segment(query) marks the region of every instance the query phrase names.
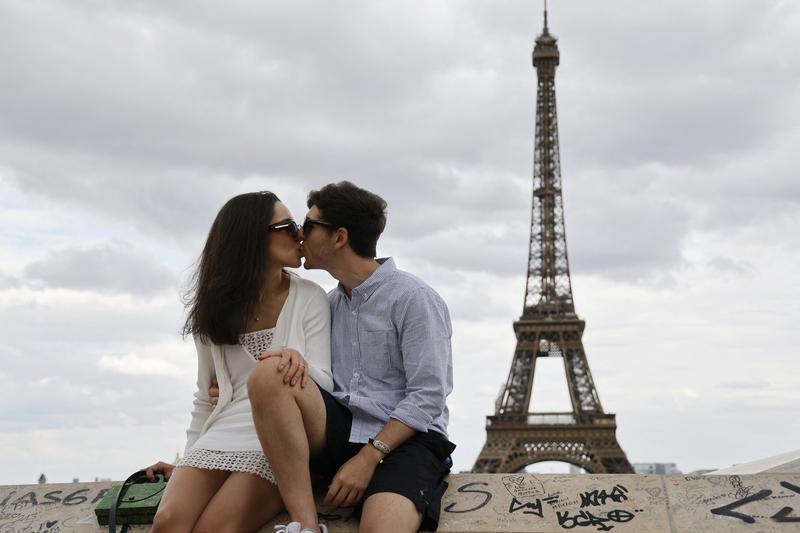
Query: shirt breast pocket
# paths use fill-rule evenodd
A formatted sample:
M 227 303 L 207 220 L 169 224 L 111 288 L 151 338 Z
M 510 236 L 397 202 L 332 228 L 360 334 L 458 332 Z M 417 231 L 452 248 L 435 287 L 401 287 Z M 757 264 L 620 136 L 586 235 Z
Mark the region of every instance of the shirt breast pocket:
M 389 336 L 392 331 L 386 330 L 378 330 L 374 331 L 362 331 L 360 346 L 362 368 L 371 376 L 374 377 L 383 378 L 392 369 L 389 345 Z

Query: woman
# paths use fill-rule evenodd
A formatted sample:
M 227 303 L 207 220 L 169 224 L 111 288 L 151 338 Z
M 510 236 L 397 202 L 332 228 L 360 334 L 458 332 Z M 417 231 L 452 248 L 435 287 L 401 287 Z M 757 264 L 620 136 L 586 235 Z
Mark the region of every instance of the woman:
M 304 386 L 309 376 L 320 386 L 330 391 L 333 385 L 330 367 L 330 311 L 326 293 L 314 283 L 285 272 L 284 267 L 299 267 L 301 263 L 300 230 L 288 210 L 272 192 L 237 195 L 224 205 L 213 223 L 196 272 L 188 306 L 189 310 L 184 332 L 194 335 L 198 356 L 197 388 L 184 458 L 175 466 L 160 463 L 149 467 L 148 476 L 157 470 L 169 475 L 169 481 L 153 524 L 152 532 L 203 531 L 256 531 L 284 508 L 272 473 L 256 434 L 247 393 L 247 380 L 261 353 L 271 349 L 290 347 L 307 356 L 308 363 L 298 356 L 284 362 L 284 386 Z M 219 401 L 215 407 L 210 403 L 208 390 L 215 379 L 219 386 Z

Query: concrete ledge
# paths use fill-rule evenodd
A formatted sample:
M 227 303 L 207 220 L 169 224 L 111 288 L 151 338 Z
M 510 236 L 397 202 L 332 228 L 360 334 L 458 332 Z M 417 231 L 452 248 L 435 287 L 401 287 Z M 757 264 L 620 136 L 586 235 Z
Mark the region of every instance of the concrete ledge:
M 458 474 L 450 476 L 448 490 L 442 503 L 442 520 L 439 530 L 447 533 L 490 532 L 562 533 L 566 530 L 585 531 L 611 531 L 615 533 L 776 532 L 786 533 L 800 531 L 800 474 L 718 475 L 694 476 L 604 475 Z M 97 533 L 104 530 L 96 522 L 93 509 L 113 483 L 91 483 L 7 486 L 0 487 L 0 533 Z M 356 532 L 357 523 L 350 509 L 328 509 L 320 507 L 320 514 L 332 533 Z M 130 527 L 131 532 L 149 531 L 149 526 Z M 262 532 L 273 532 L 273 523 L 262 528 Z M 285 523 L 285 516 L 279 516 L 275 523 Z
M 785 453 L 749 462 L 738 464 L 725 468 L 707 473 L 710 475 L 775 474 L 800 473 L 800 450 L 795 450 Z

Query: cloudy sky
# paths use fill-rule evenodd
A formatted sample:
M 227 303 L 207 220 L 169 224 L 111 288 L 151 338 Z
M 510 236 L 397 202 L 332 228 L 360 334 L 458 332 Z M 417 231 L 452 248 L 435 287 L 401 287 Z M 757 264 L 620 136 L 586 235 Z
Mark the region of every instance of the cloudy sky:
M 455 391 L 450 398 L 456 470 L 470 469 L 484 441 L 484 420 L 510 367 L 515 341 L 511 325 L 522 311 L 530 212 L 535 76 L 529 53 L 542 25 L 541 2 L 502 0 L 296 2 L 214 1 L 0 0 L 0 384 L 0 484 L 33 483 L 43 471 L 52 482 L 124 475 L 157 459 L 172 459 L 183 447 L 197 363 L 194 348 L 180 339 L 182 289 L 217 209 L 231 196 L 246 191 L 273 189 L 301 219 L 306 191 L 345 177 L 384 196 L 391 216 L 378 252 L 425 279 L 446 298 L 454 321 Z M 633 462 L 675 462 L 681 470 L 722 467 L 800 448 L 800 360 L 798 350 L 800 238 L 800 4 L 786 0 L 673 0 L 669 2 L 554 0 L 549 20 L 562 52 L 557 82 L 566 223 L 577 311 L 587 322 L 584 343 L 603 406 L 617 415 L 619 441 Z M 559 364 L 545 364 L 537 378 L 532 410 L 564 409 L 567 394 Z M 329 289 L 335 284 L 326 274 L 302 272 Z

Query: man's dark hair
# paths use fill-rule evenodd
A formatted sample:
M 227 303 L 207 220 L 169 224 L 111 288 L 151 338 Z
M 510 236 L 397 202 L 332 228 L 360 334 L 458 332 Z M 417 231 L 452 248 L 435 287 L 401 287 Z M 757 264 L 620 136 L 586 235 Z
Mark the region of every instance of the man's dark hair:
M 336 226 L 347 229 L 349 237 L 349 243 L 354 252 L 361 257 L 372 258 L 376 257 L 376 245 L 379 237 L 385 228 L 387 203 L 379 196 L 364 189 L 360 188 L 348 181 L 342 181 L 337 183 L 331 183 L 318 190 L 309 192 L 307 204 L 308 208 L 315 206 L 320 210 L 324 221 Z

